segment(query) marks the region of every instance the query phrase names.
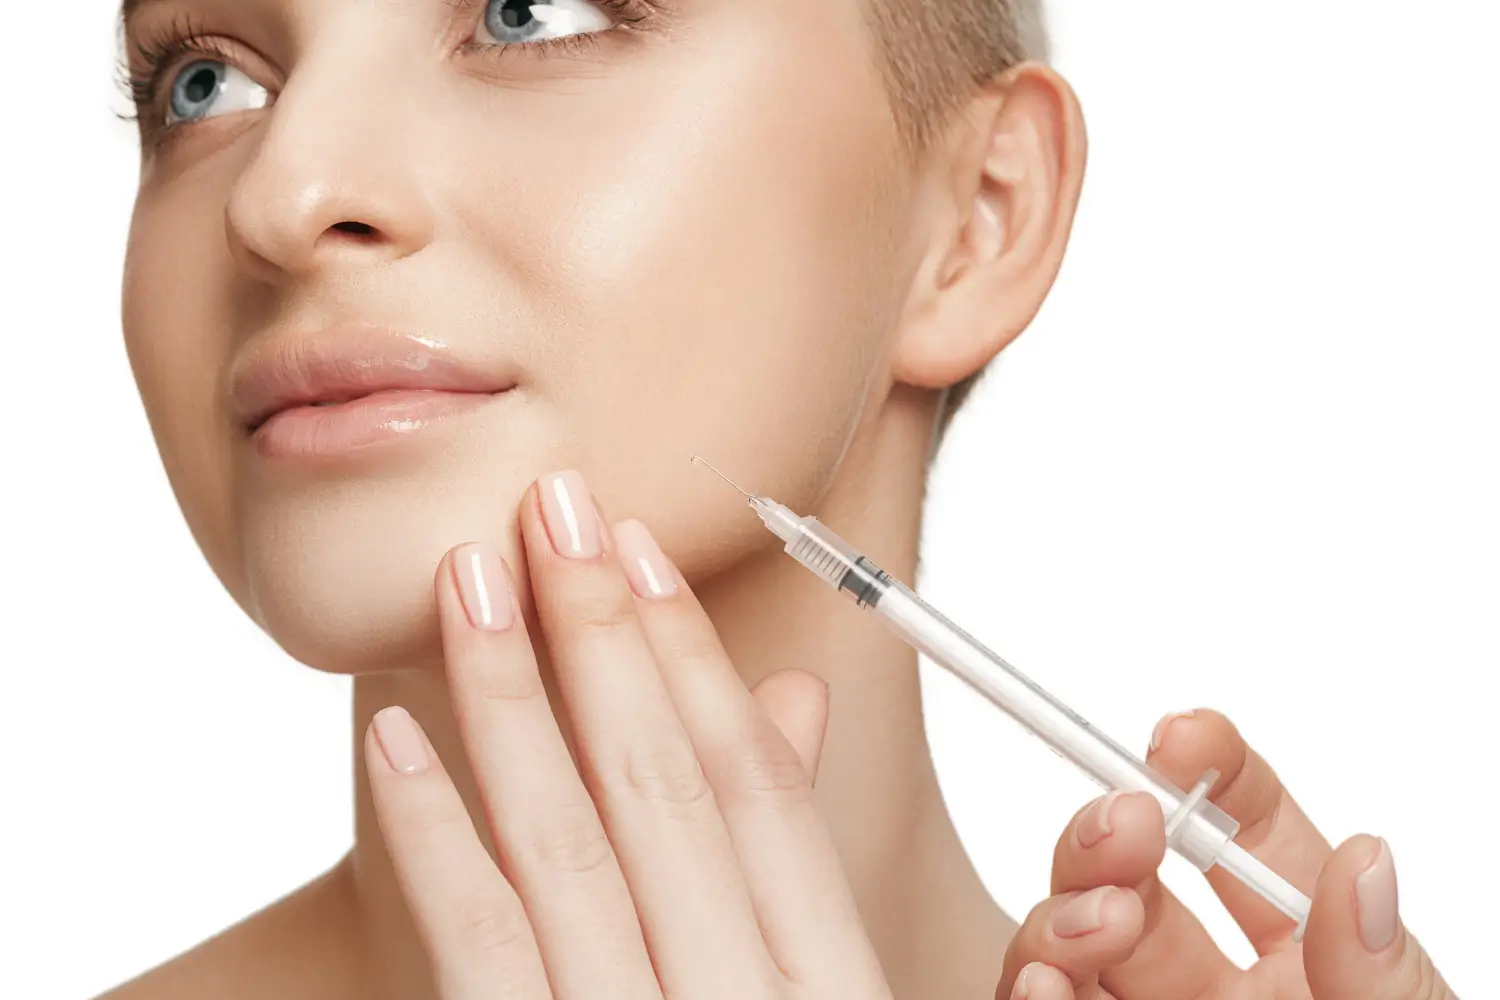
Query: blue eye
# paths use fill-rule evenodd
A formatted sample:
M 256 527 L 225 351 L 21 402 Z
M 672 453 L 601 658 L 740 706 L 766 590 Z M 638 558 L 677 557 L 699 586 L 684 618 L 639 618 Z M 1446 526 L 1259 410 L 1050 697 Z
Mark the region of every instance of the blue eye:
M 478 39 L 488 44 L 508 45 L 543 41 L 607 30 L 613 26 L 610 18 L 594 3 L 584 0 L 487 0 L 480 32 L 490 37 Z
M 178 73 L 172 84 L 167 125 L 188 122 L 232 112 L 267 107 L 270 93 L 243 72 L 219 60 L 198 60 L 187 65 Z

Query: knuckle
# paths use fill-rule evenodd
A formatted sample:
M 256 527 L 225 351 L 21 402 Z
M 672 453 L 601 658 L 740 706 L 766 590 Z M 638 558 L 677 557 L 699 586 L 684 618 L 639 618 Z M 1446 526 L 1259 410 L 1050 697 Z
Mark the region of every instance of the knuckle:
M 545 692 L 539 671 L 534 667 L 516 662 L 506 663 L 493 663 L 486 669 L 479 671 L 474 680 L 475 692 L 483 701 L 496 702 L 529 702 L 545 696 Z
M 601 868 L 613 858 L 612 846 L 601 823 L 591 807 L 580 806 L 570 810 L 557 821 L 542 828 L 533 838 L 533 851 L 538 862 L 551 870 L 574 873 L 583 873 Z
M 413 802 L 397 820 L 409 836 L 423 843 L 458 843 L 464 836 L 473 836 L 473 826 L 466 813 L 460 815 L 451 810 Z
M 527 938 L 528 926 L 523 911 L 518 903 L 510 902 L 492 895 L 483 895 L 464 902 L 456 909 L 454 934 L 462 949 L 472 954 L 493 954 L 519 947 Z
M 1254 847 L 1264 843 L 1281 823 L 1285 799 L 1279 795 L 1256 817 L 1242 827 L 1237 838 L 1245 847 Z
M 712 632 L 697 628 L 677 628 L 653 637 L 654 642 L 659 643 L 660 654 L 663 658 L 678 662 L 699 662 L 713 660 L 723 655 L 722 644 Z
M 604 593 L 593 593 L 576 596 L 566 605 L 565 614 L 574 627 L 587 631 L 610 632 L 628 626 L 636 617 L 635 607 L 626 594 Z
M 810 800 L 812 785 L 808 774 L 791 746 L 760 745 L 745 748 L 736 755 L 731 768 L 732 786 L 735 790 L 752 798 L 760 798 L 787 805 L 793 805 Z
M 1402 946 L 1404 950 L 1399 960 L 1398 972 L 1386 995 L 1387 1000 L 1452 1000 L 1452 995 L 1427 953 L 1411 936 L 1407 935 Z
M 637 749 L 629 754 L 626 770 L 626 780 L 630 788 L 642 798 L 679 807 L 691 807 L 711 801 L 711 789 L 700 763 L 689 745 L 684 740 L 655 745 Z

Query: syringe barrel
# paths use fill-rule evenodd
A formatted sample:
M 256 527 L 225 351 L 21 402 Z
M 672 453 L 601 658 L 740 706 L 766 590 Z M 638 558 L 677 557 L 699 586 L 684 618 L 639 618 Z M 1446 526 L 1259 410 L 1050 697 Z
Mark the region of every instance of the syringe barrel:
M 827 583 L 852 597 L 860 606 L 872 609 L 892 630 L 939 665 L 951 671 L 1108 790 L 1149 791 L 1161 800 L 1165 815 L 1172 816 L 1184 798 L 1183 793 L 1146 765 L 902 585 L 813 517 L 783 518 L 781 535 L 787 539 L 786 552 Z
M 1174 817 L 1186 799 L 1183 791 L 928 605 L 903 585 L 885 576 L 886 583 L 871 607 L 887 626 L 934 661 L 959 677 L 1065 758 L 1073 762 L 1106 790 L 1151 793 L 1158 801 L 1166 818 Z M 1196 803 L 1190 816 L 1184 817 L 1171 846 L 1201 870 L 1206 872 L 1238 830 L 1238 822 L 1207 800 Z
M 1149 793 L 1158 801 L 1166 821 L 1168 846 L 1205 873 L 1218 862 L 1299 924 L 1292 939 L 1299 940 L 1307 919 L 1310 901 L 1299 891 L 1233 843 L 1239 823 L 1206 798 L 1217 772 L 1203 776 L 1193 790 L 1186 793 L 999 657 L 812 517 L 800 518 L 779 505 L 764 501 L 755 507 L 767 526 L 787 543 L 786 551 L 819 577 L 877 615 L 898 636 L 961 679 L 1109 791 Z

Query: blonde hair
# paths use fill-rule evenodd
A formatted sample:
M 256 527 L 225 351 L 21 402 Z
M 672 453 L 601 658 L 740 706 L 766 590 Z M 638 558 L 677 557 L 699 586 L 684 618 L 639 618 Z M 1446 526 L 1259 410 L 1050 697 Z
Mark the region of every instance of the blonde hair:
M 1001 73 L 1024 61 L 1048 61 L 1050 52 L 1041 0 L 869 0 L 869 15 L 881 55 L 882 69 L 902 133 L 912 151 L 919 151 L 936 138 L 947 119 L 972 95 Z M 971 391 L 981 372 L 953 386 L 948 392 L 943 419 L 944 427 Z
M 882 57 L 882 67 L 900 123 L 915 147 L 931 140 L 944 119 L 975 91 L 1012 66 L 1028 60 L 1047 61 L 1049 53 L 1041 0 L 869 0 L 869 15 Z

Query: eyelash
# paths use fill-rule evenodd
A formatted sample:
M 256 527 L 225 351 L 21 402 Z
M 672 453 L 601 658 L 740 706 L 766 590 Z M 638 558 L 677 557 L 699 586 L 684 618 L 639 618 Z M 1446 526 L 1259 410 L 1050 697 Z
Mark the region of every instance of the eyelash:
M 514 43 L 490 43 L 466 42 L 461 51 L 476 53 L 492 58 L 570 54 L 590 52 L 603 41 L 604 34 L 615 31 L 637 31 L 660 9 L 656 0 L 589 0 L 612 15 L 615 23 L 611 28 L 601 32 L 583 33 L 532 42 Z M 452 5 L 462 10 L 484 5 L 489 0 L 448 0 Z
M 141 41 L 126 41 L 126 54 L 121 58 L 120 75 L 121 88 L 134 107 L 134 111 L 124 117 L 138 122 L 141 114 L 156 103 L 158 92 L 167 72 L 181 57 L 191 54 L 199 57 L 231 61 L 228 47 L 218 39 L 207 34 L 189 14 L 176 15 L 166 26 Z M 132 63 L 139 63 L 139 69 L 132 68 Z
M 159 102 L 161 88 L 168 75 L 185 55 L 234 63 L 233 52 L 229 45 L 208 33 L 191 15 L 183 14 L 174 17 L 166 26 L 142 41 L 127 41 L 119 72 L 120 87 L 135 109 L 122 117 L 140 123 L 143 114 Z M 602 40 L 601 36 L 612 31 L 639 31 L 662 11 L 661 0 L 590 0 L 614 16 L 614 27 L 602 31 L 520 43 L 466 43 L 461 50 L 483 54 L 491 58 L 510 57 L 511 52 L 533 56 L 590 51 Z M 489 0 L 448 0 L 450 6 L 468 10 Z M 170 131 L 178 126 L 153 125 L 153 132 Z

